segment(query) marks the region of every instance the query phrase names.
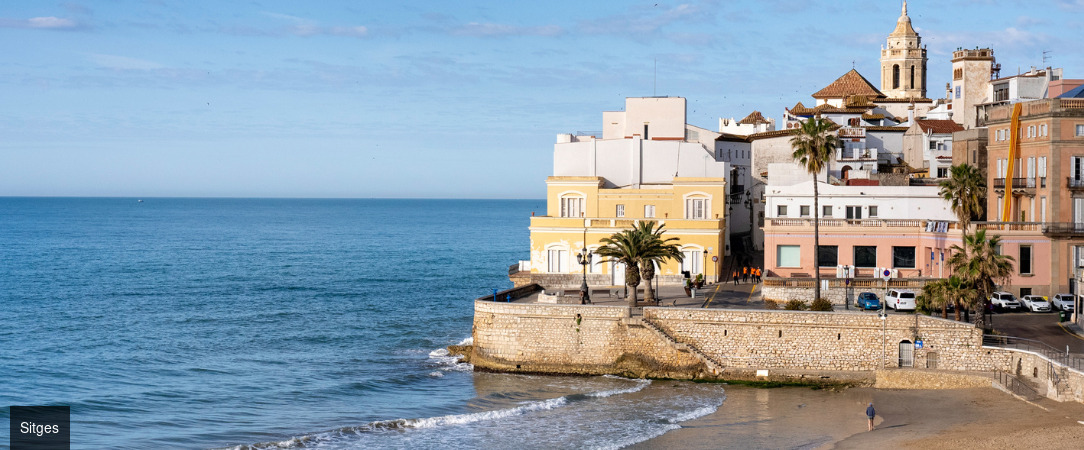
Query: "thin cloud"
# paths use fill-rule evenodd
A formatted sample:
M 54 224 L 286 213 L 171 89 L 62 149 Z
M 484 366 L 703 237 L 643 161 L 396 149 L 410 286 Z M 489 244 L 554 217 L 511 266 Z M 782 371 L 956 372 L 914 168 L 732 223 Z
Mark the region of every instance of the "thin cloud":
M 123 56 L 104 54 L 93 54 L 87 54 L 87 58 L 93 63 L 101 67 L 114 70 L 133 70 L 142 71 L 160 69 L 166 66 L 159 63 L 147 60 Z
M 638 8 L 627 13 L 580 22 L 576 25 L 581 32 L 589 34 L 654 34 L 670 24 L 688 21 L 702 20 L 710 12 L 699 5 L 689 4 L 682 4 L 669 8 Z
M 488 37 L 503 36 L 555 36 L 563 33 L 563 28 L 557 25 L 537 26 L 526 27 L 502 24 L 473 22 L 462 26 L 456 27 L 450 30 L 451 34 L 462 36 Z
M 49 29 L 56 30 L 71 30 L 81 28 L 79 23 L 70 19 L 48 16 L 46 17 L 37 17 L 26 19 L 18 19 L 0 18 L 0 27 L 7 28 Z
M 305 37 L 323 35 L 355 37 L 366 37 L 369 33 L 369 29 L 365 26 L 326 26 L 320 25 L 317 21 L 301 17 L 278 13 L 269 12 L 265 12 L 264 15 L 277 19 L 292 22 L 292 25 L 276 32 L 274 31 L 267 32 L 245 28 L 245 34 L 280 35 L 291 35 Z

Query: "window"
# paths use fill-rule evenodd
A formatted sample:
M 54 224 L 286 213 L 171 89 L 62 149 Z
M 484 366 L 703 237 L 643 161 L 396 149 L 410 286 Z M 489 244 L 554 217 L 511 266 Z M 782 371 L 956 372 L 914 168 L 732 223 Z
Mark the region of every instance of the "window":
M 1046 178 L 1047 174 L 1047 157 L 1042 156 L 1038 158 L 1038 176 Z
M 869 206 L 868 211 L 868 215 L 871 219 L 872 218 L 878 217 L 878 206 Z
M 1084 180 L 1084 156 L 1071 156 L 1071 164 L 1069 168 L 1069 176 L 1073 181 L 1078 183 L 1082 180 Z
M 560 249 L 550 249 L 548 252 L 548 272 L 553 273 L 568 273 L 568 250 Z
M 779 267 L 793 267 L 795 268 L 800 267 L 800 246 L 794 245 L 777 245 L 777 263 Z
M 625 217 L 625 209 L 623 204 L 617 204 L 616 207 L 616 217 L 621 218 Z
M 832 206 L 828 205 L 823 205 L 822 208 L 822 217 L 832 217 Z
M 836 267 L 838 263 L 838 246 L 822 246 L 824 245 L 818 247 L 819 267 Z
M 899 89 L 900 85 L 900 65 L 893 65 L 892 84 L 892 89 Z
M 810 206 L 808 205 L 801 205 L 800 208 L 800 217 L 809 217 L 810 215 Z
M 916 259 L 915 252 L 916 252 L 915 247 L 899 247 L 893 246 L 893 268 L 915 268 Z
M 872 268 L 877 267 L 877 257 L 876 259 L 877 250 L 877 246 L 854 246 L 854 266 L 861 268 Z
M 929 143 L 929 149 L 932 150 L 936 150 L 937 148 L 937 142 L 931 140 Z
M 1040 136 L 1046 136 L 1048 135 L 1048 131 L 1047 124 L 1041 124 L 1040 127 Z
M 560 217 L 583 217 L 583 211 L 584 197 L 569 197 L 561 197 L 561 208 Z
M 707 219 L 708 215 L 707 206 L 707 199 L 701 198 L 688 198 L 686 201 L 686 219 Z
M 1027 137 L 1031 138 L 1036 136 L 1036 126 L 1032 125 L 1027 127 Z
M 947 167 L 940 167 L 938 168 L 937 169 L 937 178 L 945 178 L 949 177 L 949 168 Z
M 777 216 L 780 217 L 786 217 L 787 215 L 787 205 L 778 205 L 777 208 Z
M 846 206 L 846 218 L 855 220 L 862 219 L 862 206 Z
M 1047 198 L 1044 196 L 1040 198 L 1041 222 L 1046 222 L 1047 218 Z
M 681 271 L 689 271 L 691 275 L 695 277 L 695 274 L 702 273 L 703 253 L 699 250 L 682 250 L 683 260 L 681 263 Z
M 955 98 L 961 98 L 961 86 L 956 86 L 955 89 Z
M 1084 136 L 1084 124 L 1077 124 L 1075 128 L 1075 136 L 1079 137 Z
M 653 205 L 645 205 L 644 213 L 644 217 L 647 218 L 654 218 L 655 216 L 655 206 Z
M 1019 268 L 1020 274 L 1032 274 L 1032 246 L 1022 245 L 1020 246 L 1019 261 Z

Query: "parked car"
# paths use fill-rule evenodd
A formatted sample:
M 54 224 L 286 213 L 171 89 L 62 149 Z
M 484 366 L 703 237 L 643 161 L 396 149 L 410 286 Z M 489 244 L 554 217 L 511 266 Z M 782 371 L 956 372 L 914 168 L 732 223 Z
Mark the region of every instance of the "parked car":
M 1026 295 L 1021 300 L 1024 307 L 1032 312 L 1051 312 L 1051 304 L 1045 299 L 1047 298 L 1037 295 Z
M 879 297 L 875 293 L 869 292 L 863 292 L 859 294 L 859 295 L 855 304 L 860 307 L 864 310 L 876 310 L 881 308 Z
M 1021 309 L 1021 305 L 1014 295 L 1010 293 L 1001 291 L 1002 292 L 996 292 L 992 294 L 989 300 L 994 307 L 1001 310 L 1011 310 L 1013 311 Z
M 901 290 L 895 289 L 889 291 L 885 301 L 887 306 L 895 310 L 899 311 L 903 310 L 912 311 L 916 310 L 916 292 L 909 290 Z
M 1053 308 L 1057 310 L 1062 311 L 1072 312 L 1074 309 L 1074 298 L 1073 294 L 1062 293 L 1064 294 L 1056 294 L 1053 298 L 1051 302 Z

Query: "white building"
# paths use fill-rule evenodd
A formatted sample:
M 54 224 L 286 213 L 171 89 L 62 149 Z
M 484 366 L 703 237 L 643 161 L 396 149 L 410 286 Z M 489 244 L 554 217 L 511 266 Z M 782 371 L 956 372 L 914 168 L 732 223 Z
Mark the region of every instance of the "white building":
M 951 120 L 916 119 L 904 135 L 904 160 L 914 169 L 926 169 L 923 175 L 930 178 L 947 178 L 952 164 L 952 133 L 965 130 L 962 126 Z
M 947 201 L 939 196 L 939 188 L 935 186 L 837 186 L 821 182 L 818 186 L 820 213 L 821 219 L 917 219 L 937 221 L 955 221 L 956 217 Z M 769 218 L 813 218 L 813 182 L 810 180 L 789 186 L 769 185 L 766 189 L 766 210 Z
M 770 118 L 766 118 L 758 111 L 754 111 L 740 121 L 736 121 L 732 118 L 719 118 L 719 132 L 745 136 L 756 133 L 771 131 L 776 130 L 775 120 Z

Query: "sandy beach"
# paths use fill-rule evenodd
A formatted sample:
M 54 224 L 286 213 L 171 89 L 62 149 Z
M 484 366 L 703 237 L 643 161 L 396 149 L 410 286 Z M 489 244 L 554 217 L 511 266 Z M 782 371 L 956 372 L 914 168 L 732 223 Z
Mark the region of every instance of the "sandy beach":
M 682 423 L 682 428 L 631 447 L 637 449 L 672 448 L 863 448 L 1030 448 L 1057 449 L 1081 448 L 1084 429 L 1084 404 L 1049 401 L 1026 402 L 994 388 L 983 388 L 948 390 L 890 390 L 863 388 L 813 390 L 809 388 L 760 389 L 736 386 L 726 390 L 726 402 L 713 414 Z M 868 432 L 864 408 L 870 402 L 874 403 L 878 413 L 874 431 Z

